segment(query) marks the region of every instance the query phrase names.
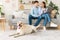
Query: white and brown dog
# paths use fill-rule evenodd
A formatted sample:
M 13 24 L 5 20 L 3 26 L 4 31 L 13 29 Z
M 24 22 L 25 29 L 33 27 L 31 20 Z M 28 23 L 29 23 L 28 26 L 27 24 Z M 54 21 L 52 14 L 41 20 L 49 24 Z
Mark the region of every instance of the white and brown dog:
M 25 24 L 20 21 L 20 22 L 17 23 L 18 27 L 17 28 L 17 33 L 16 33 L 12 35 L 9 36 L 12 36 L 16 37 L 26 34 L 31 34 L 29 33 L 37 32 L 37 30 L 40 26 L 39 24 L 37 27 L 30 25 Z M 16 35 L 18 36 L 15 36 Z

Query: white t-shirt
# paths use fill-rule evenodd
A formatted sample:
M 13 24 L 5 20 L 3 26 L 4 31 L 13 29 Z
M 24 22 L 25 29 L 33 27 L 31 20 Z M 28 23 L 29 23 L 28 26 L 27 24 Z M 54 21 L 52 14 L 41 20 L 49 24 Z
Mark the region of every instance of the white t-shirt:
M 43 13 L 46 13 L 47 12 L 47 8 L 42 8 Z

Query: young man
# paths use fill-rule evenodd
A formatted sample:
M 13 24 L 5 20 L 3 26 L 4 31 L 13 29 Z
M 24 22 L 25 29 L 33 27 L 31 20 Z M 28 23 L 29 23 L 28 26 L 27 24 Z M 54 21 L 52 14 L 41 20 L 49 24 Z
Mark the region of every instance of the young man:
M 39 6 L 39 2 L 38 1 L 34 1 L 34 4 L 32 8 L 31 7 L 31 11 L 29 17 L 29 24 L 32 25 L 32 19 L 39 19 L 39 17 L 42 12 L 40 7 Z M 33 25 L 36 26 L 38 25 Z

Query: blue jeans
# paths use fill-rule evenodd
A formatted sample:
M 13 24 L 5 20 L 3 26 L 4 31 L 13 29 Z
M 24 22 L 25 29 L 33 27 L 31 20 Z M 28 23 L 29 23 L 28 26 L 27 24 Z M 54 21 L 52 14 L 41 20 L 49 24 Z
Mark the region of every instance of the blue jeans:
M 49 23 L 51 22 L 51 18 L 49 13 L 47 11 L 46 13 L 42 14 L 46 16 Z
M 44 19 L 43 26 L 46 26 L 47 22 L 50 22 L 51 20 L 49 13 L 44 13 L 46 14 L 42 14 L 42 15 L 38 17 L 34 17 L 31 15 L 29 15 L 29 24 L 32 25 L 32 19 L 37 19 L 37 20 L 34 26 L 38 26 L 42 19 Z
M 32 19 L 41 19 L 38 17 L 34 17 L 31 15 L 29 15 L 29 24 L 32 25 Z

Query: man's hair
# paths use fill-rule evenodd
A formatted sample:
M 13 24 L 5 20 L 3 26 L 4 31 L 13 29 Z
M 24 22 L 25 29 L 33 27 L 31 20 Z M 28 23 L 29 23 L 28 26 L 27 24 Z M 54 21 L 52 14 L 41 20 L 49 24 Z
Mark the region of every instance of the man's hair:
M 39 1 L 34 1 L 34 5 L 36 3 L 39 3 Z

